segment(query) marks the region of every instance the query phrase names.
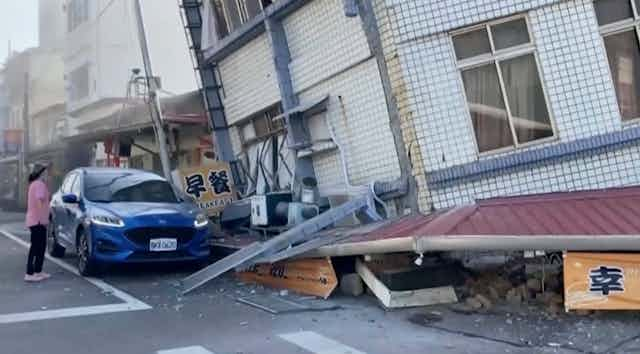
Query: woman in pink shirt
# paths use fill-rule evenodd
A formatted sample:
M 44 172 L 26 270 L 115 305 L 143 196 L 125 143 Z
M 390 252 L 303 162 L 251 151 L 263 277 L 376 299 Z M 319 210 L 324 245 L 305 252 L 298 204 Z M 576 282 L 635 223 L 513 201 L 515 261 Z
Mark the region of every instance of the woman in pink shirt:
M 27 263 L 27 271 L 24 280 L 28 282 L 38 282 L 50 277 L 49 274 L 42 272 L 43 264 L 45 256 L 47 236 L 47 227 L 49 223 L 49 201 L 50 195 L 46 184 L 47 174 L 47 167 L 36 163 L 29 177 L 29 185 L 27 203 L 26 226 L 30 229 L 31 235 L 31 246 L 29 252 Z

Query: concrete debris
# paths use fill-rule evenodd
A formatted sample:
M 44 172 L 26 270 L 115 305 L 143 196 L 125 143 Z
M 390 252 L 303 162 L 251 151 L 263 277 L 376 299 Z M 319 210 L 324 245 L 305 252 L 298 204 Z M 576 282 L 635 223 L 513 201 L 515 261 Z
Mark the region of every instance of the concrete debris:
M 476 310 L 477 310 L 481 309 L 483 305 L 482 304 L 479 300 L 474 297 L 470 297 L 466 299 L 466 305 L 468 305 L 471 309 Z
M 492 301 L 490 300 L 485 296 L 481 294 L 479 294 L 475 296 L 475 298 L 476 300 L 481 303 L 483 309 L 491 309 L 493 305 Z
M 467 279 L 464 286 L 457 289 L 465 300 L 462 305 L 451 306 L 452 311 L 464 313 L 469 310 L 476 311 L 486 311 L 501 303 L 505 303 L 515 307 L 537 305 L 542 306 L 548 316 L 556 316 L 564 311 L 564 299 L 562 293 L 562 279 L 561 268 L 553 268 L 549 270 L 532 267 L 527 268 L 521 264 L 506 264 L 496 269 L 486 269 Z
M 532 279 L 528 279 L 526 285 L 529 291 L 537 292 L 542 291 L 542 281 L 536 278 L 530 278 Z
M 351 274 L 346 274 L 341 277 L 340 284 L 340 289 L 343 294 L 356 297 L 362 295 L 364 292 L 364 284 L 360 276 L 356 273 L 349 273 Z
M 522 295 L 515 288 L 510 290 L 509 290 L 506 296 L 506 301 L 513 305 L 520 305 L 523 301 Z

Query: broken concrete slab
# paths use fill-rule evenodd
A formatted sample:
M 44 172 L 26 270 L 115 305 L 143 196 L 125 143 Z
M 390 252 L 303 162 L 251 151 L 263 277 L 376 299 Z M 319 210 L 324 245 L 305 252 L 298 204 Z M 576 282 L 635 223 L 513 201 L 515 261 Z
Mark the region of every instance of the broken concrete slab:
M 364 284 L 360 276 L 356 273 L 349 273 L 351 274 L 346 274 L 341 277 L 340 282 L 340 288 L 342 293 L 346 295 L 353 296 L 361 296 L 364 292 Z
M 374 274 L 361 260 L 356 259 L 356 271 L 360 275 L 367 286 L 376 296 L 386 309 L 397 308 L 423 306 L 445 303 L 453 303 L 458 301 L 457 296 L 452 286 L 402 291 L 395 291 L 391 290 L 381 281 Z

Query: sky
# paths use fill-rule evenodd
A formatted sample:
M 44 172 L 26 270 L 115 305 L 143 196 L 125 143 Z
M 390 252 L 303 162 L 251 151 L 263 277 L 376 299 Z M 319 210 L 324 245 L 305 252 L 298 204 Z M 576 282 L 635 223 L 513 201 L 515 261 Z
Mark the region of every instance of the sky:
M 36 46 L 38 41 L 38 0 L 0 0 L 0 63 L 4 62 L 7 57 L 8 46 L 8 42 L 11 41 L 11 45 L 14 51 L 22 50 L 31 47 Z

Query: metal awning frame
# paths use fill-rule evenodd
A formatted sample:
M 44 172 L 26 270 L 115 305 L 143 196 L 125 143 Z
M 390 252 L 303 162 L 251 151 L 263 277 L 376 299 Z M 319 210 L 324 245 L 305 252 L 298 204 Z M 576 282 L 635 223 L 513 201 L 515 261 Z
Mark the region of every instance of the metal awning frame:
M 449 236 L 419 236 L 341 243 L 321 247 L 301 256 L 306 258 L 313 257 L 330 257 L 403 252 L 412 252 L 419 254 L 431 252 L 454 251 L 525 251 L 529 250 L 558 251 L 640 251 L 640 235 L 459 235 Z

